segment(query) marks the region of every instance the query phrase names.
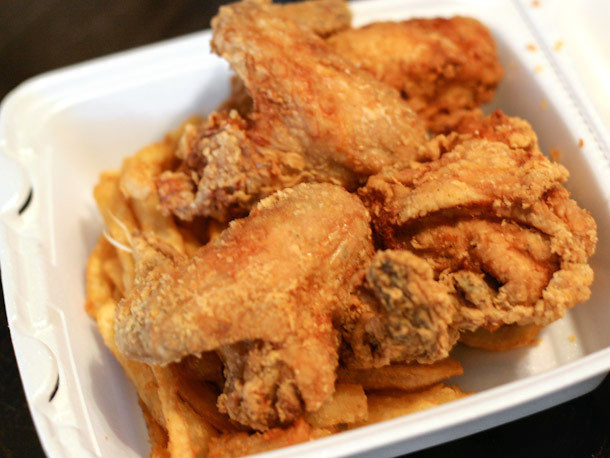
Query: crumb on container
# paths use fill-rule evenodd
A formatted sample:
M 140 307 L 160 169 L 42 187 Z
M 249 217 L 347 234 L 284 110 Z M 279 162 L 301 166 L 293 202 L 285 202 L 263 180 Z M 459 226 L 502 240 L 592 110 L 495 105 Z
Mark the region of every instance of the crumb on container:
M 537 49 L 537 47 L 533 44 L 531 43 L 526 45 L 526 49 L 530 51 L 536 51 Z
M 557 40 L 554 46 L 554 50 L 556 51 L 560 51 L 564 44 L 562 40 Z
M 546 99 L 542 99 L 541 104 L 541 106 L 540 104 L 542 110 L 546 110 L 548 105 Z
M 550 155 L 552 159 L 556 162 L 559 160 L 560 156 L 560 150 L 556 148 L 550 148 Z
M 581 149 L 584 145 L 584 140 L 581 138 L 579 138 L 579 146 Z
M 532 6 L 535 7 L 539 7 L 540 5 L 540 1 L 536 0 L 533 0 L 532 2 Z
M 534 72 L 538 74 L 542 72 L 544 69 L 544 67 L 540 65 L 538 65 L 534 67 Z
M 574 343 L 576 340 L 576 336 L 574 334 L 570 334 L 568 337 L 568 340 L 572 343 Z

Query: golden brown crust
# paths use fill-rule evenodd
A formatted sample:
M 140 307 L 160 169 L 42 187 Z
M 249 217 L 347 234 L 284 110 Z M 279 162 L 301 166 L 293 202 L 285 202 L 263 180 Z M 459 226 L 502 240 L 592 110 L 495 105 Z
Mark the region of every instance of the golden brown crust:
M 466 393 L 441 385 L 418 391 L 462 371 L 460 363 L 446 357 L 460 335 L 482 347 L 502 333 L 512 347 L 589 295 L 592 272 L 587 263 L 597 240 L 595 223 L 562 186 L 568 171 L 544 158 L 529 123 L 497 112 L 485 119 L 476 106 L 490 96 L 500 74 L 489 32 L 474 20 L 459 18 L 376 24 L 355 32 L 386 37 L 389 48 L 404 40 L 398 71 L 382 67 L 377 77 L 404 91 L 409 87 L 411 101 L 433 130 L 455 130 L 428 141 L 424 129 L 397 92 L 337 55 L 320 38 L 350 25 L 343 0 L 320 0 L 285 6 L 272 5 L 268 0 L 247 0 L 223 8 L 214 22 L 213 48 L 233 65 L 239 76 L 229 110 L 211 114 L 206 121 L 195 120 L 123 162 L 121 173 L 104 174 L 95 194 L 111 234 L 97 246 L 88 265 L 88 312 L 96 318 L 103 338 L 139 391 L 155 456 L 207 456 L 226 456 L 239 456 L 285 446 L 458 399 Z M 374 253 L 369 212 L 362 202 L 372 211 L 377 247 Z M 367 185 L 356 194 L 349 195 L 369 177 Z
M 297 444 L 322 437 L 330 433 L 327 431 L 310 427 L 304 420 L 299 420 L 293 425 L 285 429 L 277 428 L 268 431 L 264 433 L 259 433 L 253 434 L 243 433 L 224 435 L 212 440 L 209 453 L 207 458 L 235 458 L 260 453 L 278 448 Z
M 300 26 L 310 29 L 316 34 L 324 38 L 346 29 L 350 27 L 352 16 L 346 1 L 342 0 L 310 0 L 284 4 L 274 4 L 272 11 L 274 15 L 294 22 Z
M 369 269 L 361 297 L 369 307 L 344 321 L 353 323 L 346 328 L 353 365 L 373 365 L 399 360 L 433 361 L 447 354 L 455 340 L 457 330 L 495 329 L 505 324 L 532 324 L 543 326 L 563 316 L 565 310 L 589 297 L 593 274 L 588 262 L 597 242 L 596 225 L 589 213 L 577 206 L 561 183 L 567 179 L 568 172 L 560 165 L 550 161 L 540 153 L 533 133 L 525 121 L 507 118 L 499 112 L 480 123 L 472 132 L 447 137 L 440 143 L 449 148 L 437 161 L 397 170 L 390 169 L 372 177 L 359 193 L 370 210 L 378 245 L 395 250 L 404 250 L 409 256 L 397 257 L 394 251 L 381 251 L 375 258 L 385 257 L 387 265 L 377 270 L 374 263 Z M 390 281 L 370 282 L 375 270 L 396 280 Z M 425 264 L 427 268 L 404 270 L 404 265 Z M 429 295 L 435 291 L 444 300 L 419 295 L 423 289 Z M 426 311 L 425 319 L 413 314 L 422 305 Z M 423 338 L 426 332 L 434 335 L 429 341 Z M 425 288 L 412 286 L 425 283 Z M 398 314 L 387 313 L 398 309 Z
M 333 53 L 326 43 L 310 30 L 275 15 L 269 5 L 252 2 L 245 2 L 223 7 L 213 21 L 212 49 L 229 62 L 253 99 L 253 109 L 247 121 L 235 113 L 213 115 L 205 126 L 187 132 L 185 163 L 179 170 L 163 176 L 159 186 L 163 206 L 184 220 L 200 215 L 223 219 L 244 215 L 259 200 L 276 190 L 292 186 L 302 181 L 329 182 L 353 189 L 368 176 L 379 171 L 385 166 L 430 158 L 426 145 L 427 135 L 422 124 L 397 92 Z
M 399 90 L 425 122 L 428 129 L 437 133 L 448 132 L 469 111 L 490 100 L 503 73 L 498 61 L 494 40 L 486 27 L 474 19 L 463 17 L 416 19 L 400 22 L 379 22 L 341 32 L 331 37 L 328 41 L 332 48 L 341 55 L 385 83 Z
M 534 324 L 524 325 L 523 326 L 512 324 L 514 325 L 505 325 L 494 331 L 490 331 L 484 328 L 480 328 L 475 331 L 465 331 L 460 333 L 460 343 L 470 347 L 482 349 L 490 351 L 505 351 L 533 344 L 538 341 L 537 336 L 542 327 Z
M 115 318 L 116 340 L 121 351 L 130 358 L 163 364 L 205 351 L 220 349 L 228 372 L 222 404 L 231 417 L 259 429 L 266 429 L 274 424 L 292 421 L 302 409 L 315 410 L 333 390 L 337 360 L 337 337 L 331 322 L 331 313 L 348 295 L 372 253 L 368 214 L 358 199 L 339 187 L 328 184 L 303 184 L 293 188 L 278 192 L 259 203 L 249 217 L 232 222 L 228 229 L 190 258 L 177 254 L 168 246 L 149 236 L 133 238 L 136 275 L 133 290 L 120 305 Z M 249 409 L 248 404 L 258 393 L 250 383 L 248 374 L 281 371 L 291 385 L 284 385 L 278 377 L 270 376 L 265 388 L 270 409 Z M 235 347 L 225 347 L 245 341 L 253 344 L 234 359 Z
M 427 262 L 407 251 L 386 250 L 377 252 L 371 264 L 367 269 L 364 289 L 368 294 L 364 297 L 372 297 L 376 311 L 382 318 L 377 317 L 366 324 L 366 332 L 378 342 L 374 354 L 375 366 L 379 366 L 381 362 L 387 364 L 393 361 L 416 361 L 420 363 L 430 363 L 447 357 L 458 336 L 451 326 L 454 311 L 452 302 L 446 286 L 436 281 L 433 270 Z

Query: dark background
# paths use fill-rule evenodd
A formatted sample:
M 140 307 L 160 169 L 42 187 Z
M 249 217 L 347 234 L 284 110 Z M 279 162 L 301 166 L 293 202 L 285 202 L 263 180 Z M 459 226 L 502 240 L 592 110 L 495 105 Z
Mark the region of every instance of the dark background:
M 45 71 L 122 50 L 208 28 L 210 19 L 223 1 L 213 0 L 188 1 L 178 0 L 165 2 L 150 0 L 123 1 L 119 0 L 98 1 L 92 0 L 68 1 L 51 0 L 43 1 L 0 0 L 0 98 L 25 79 Z M 411 455 L 418 458 L 455 457 L 589 457 L 593 458 L 610 457 L 610 377 L 594 392 L 562 405 L 503 426 Z M 0 457 L 37 457 L 43 454 L 26 405 L 10 339 L 3 302 L 0 308 Z

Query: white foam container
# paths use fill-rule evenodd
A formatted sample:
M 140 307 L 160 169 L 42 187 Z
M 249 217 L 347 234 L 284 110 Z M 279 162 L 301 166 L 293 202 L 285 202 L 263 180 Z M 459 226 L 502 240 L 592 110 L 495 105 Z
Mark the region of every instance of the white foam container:
M 28 403 L 44 449 L 50 457 L 128 457 L 148 454 L 146 434 L 134 391 L 120 367 L 105 348 L 95 326 L 83 310 L 85 261 L 102 229 L 91 193 L 101 170 L 118 167 L 122 158 L 155 140 L 194 113 L 206 114 L 229 94 L 229 70 L 227 64 L 209 52 L 207 31 L 49 73 L 26 82 L 3 100 L 0 119 L 0 258 L 8 321 Z M 557 148 L 572 175 L 567 185 L 580 204 L 591 211 L 598 223 L 600 240 L 592 262 L 596 277 L 590 301 L 570 311 L 565 318 L 544 329 L 539 346 L 492 354 L 459 347 L 455 356 L 463 362 L 465 375 L 454 380 L 464 389 L 478 392 L 473 396 L 426 411 L 267 454 L 271 456 L 341 456 L 357 454 L 388 456 L 415 450 L 467 435 L 535 412 L 593 390 L 610 369 L 610 167 L 608 134 L 566 58 L 553 51 L 552 33 L 542 13 L 525 1 L 417 1 L 383 0 L 352 3 L 356 26 L 374 20 L 470 14 L 484 22 L 496 37 L 506 76 L 491 107 L 528 119 L 538 133 L 542 149 Z M 33 199 L 23 214 L 17 213 L 32 186 Z M 535 44 L 537 52 L 527 51 L 527 44 Z

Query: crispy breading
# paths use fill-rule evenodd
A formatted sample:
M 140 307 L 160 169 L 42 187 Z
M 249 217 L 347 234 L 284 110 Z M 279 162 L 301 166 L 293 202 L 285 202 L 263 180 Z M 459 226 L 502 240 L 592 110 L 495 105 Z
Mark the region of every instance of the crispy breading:
M 345 0 L 310 0 L 284 4 L 274 4 L 271 11 L 275 15 L 282 18 L 290 20 L 303 27 L 310 29 L 316 34 L 322 37 L 327 37 L 350 27 L 352 15 Z M 264 0 L 262 3 L 272 3 Z
M 276 190 L 292 186 L 302 181 L 333 182 L 352 190 L 368 176 L 378 172 L 385 166 L 430 158 L 425 130 L 415 114 L 397 92 L 332 52 L 328 45 L 310 30 L 277 16 L 269 5 L 252 2 L 242 2 L 222 7 L 213 21 L 212 49 L 231 64 L 253 99 L 253 109 L 246 121 L 237 112 L 213 114 L 206 125 L 186 130 L 180 155 L 185 160 L 178 170 L 163 174 L 159 181 L 160 200 L 164 208 L 182 219 L 191 219 L 198 214 L 222 220 L 245 215 L 257 201 Z
M 369 72 L 381 81 L 399 90 L 425 122 L 428 129 L 436 133 L 447 132 L 468 112 L 491 99 L 502 76 L 502 70 L 496 54 L 496 45 L 488 29 L 475 19 L 463 17 L 415 19 L 399 22 L 376 22 L 360 28 L 343 31 L 329 38 L 328 42 L 335 51 L 361 68 Z
M 248 217 L 231 223 L 228 229 L 189 258 L 178 254 L 151 236 L 133 237 L 136 274 L 133 291 L 120 303 L 115 319 L 116 341 L 121 351 L 130 358 L 157 364 L 164 364 L 206 351 L 219 350 L 225 364 L 226 390 L 219 404 L 232 418 L 257 430 L 292 421 L 304 410 L 315 410 L 333 392 L 338 340 L 331 321 L 332 312 L 347 299 L 361 271 L 372 256 L 372 245 L 367 211 L 358 199 L 337 186 L 329 184 L 302 184 L 294 188 L 278 192 L 260 202 Z
M 354 310 L 344 315 L 343 335 L 350 347 L 346 357 L 355 366 L 373 366 L 399 360 L 429 362 L 446 356 L 457 338 L 457 331 L 473 331 L 480 327 L 492 330 L 506 324 L 533 324 L 543 326 L 563 316 L 566 310 L 589 297 L 593 274 L 588 262 L 597 241 L 596 224 L 588 212 L 580 208 L 561 184 L 568 178 L 568 170 L 540 154 L 533 132 L 526 123 L 497 114 L 487 119 L 487 128 L 453 136 L 441 144 L 452 147 L 439 160 L 400 170 L 389 169 L 372 177 L 359 193 L 370 210 L 378 245 L 391 250 L 378 252 L 369 270 Z
M 318 428 L 313 428 L 301 419 L 291 426 L 285 429 L 279 428 L 275 428 L 264 433 L 249 434 L 247 433 L 231 433 L 222 435 L 216 439 L 212 440 L 209 453 L 208 458 L 235 458 L 264 452 L 320 438 L 329 435 L 330 431 Z
M 377 252 L 366 273 L 366 278 L 360 290 L 352 299 L 351 313 L 335 316 L 335 322 L 340 322 L 340 330 L 346 346 L 342 348 L 341 357 L 344 364 L 351 368 L 381 367 L 394 362 L 409 362 L 430 363 L 447 357 L 450 350 L 459 338 L 459 334 L 452 326 L 455 309 L 454 302 L 446 285 L 435 280 L 433 270 L 425 260 L 407 251 L 384 250 Z
M 290 20 L 303 27 L 308 28 L 318 35 L 324 38 L 350 27 L 351 23 L 351 13 L 345 0 L 312 0 L 283 4 L 274 4 L 272 13 L 285 19 Z M 235 108 L 241 116 L 248 115 L 252 109 L 252 99 L 249 95 L 242 81 L 235 74 L 231 80 L 231 92 L 227 100 L 218 107 L 218 111 L 229 111 Z M 271 4 L 270 0 L 258 0 L 262 4 Z

